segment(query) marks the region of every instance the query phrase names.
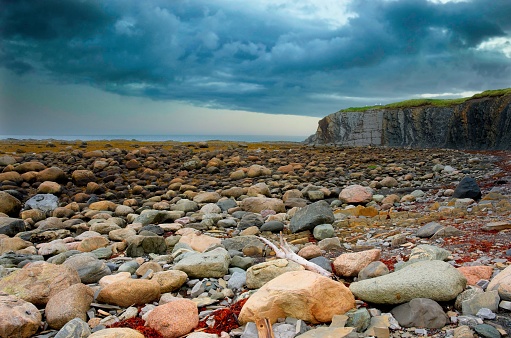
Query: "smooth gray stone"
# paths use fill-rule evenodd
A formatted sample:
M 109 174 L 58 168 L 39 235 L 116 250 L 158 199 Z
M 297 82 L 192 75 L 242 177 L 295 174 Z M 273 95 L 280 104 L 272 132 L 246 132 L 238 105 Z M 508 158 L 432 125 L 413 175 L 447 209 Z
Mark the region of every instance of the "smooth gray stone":
M 443 225 L 437 222 L 430 222 L 419 228 L 416 234 L 417 237 L 425 238 L 433 236 L 436 232 L 444 227 Z
M 231 198 L 223 200 L 217 202 L 216 204 L 220 207 L 223 212 L 227 212 L 228 210 L 232 208 L 237 207 L 237 204 L 235 200 Z
M 231 258 L 231 261 L 230 266 L 234 267 L 238 267 L 244 270 L 248 269 L 248 268 L 254 264 L 255 260 L 254 258 L 250 257 L 239 256 L 235 256 Z
M 487 308 L 494 312 L 498 312 L 498 305 L 500 301 L 500 298 L 497 290 L 480 293 L 477 293 L 462 302 L 462 311 L 463 315 L 476 315 L 479 310 L 483 308 Z
M 10 237 L 13 237 L 20 232 L 22 232 L 26 230 L 25 224 L 23 220 L 22 219 L 6 217 L 0 217 L 0 234 L 4 234 Z
M 481 336 L 487 338 L 500 338 L 501 336 L 500 332 L 494 327 L 492 325 L 486 324 L 479 324 L 474 327 L 474 330 Z
M 264 223 L 260 228 L 260 232 L 267 231 L 273 232 L 277 233 L 283 230 L 285 226 L 284 225 L 282 222 L 278 221 L 271 221 Z
M 58 207 L 58 197 L 52 194 L 36 194 L 25 203 L 24 209 L 38 209 L 44 212 L 52 211 Z
M 235 271 L 231 276 L 228 281 L 227 286 L 228 284 L 228 288 L 232 289 L 241 290 L 246 283 L 246 272 L 241 272 Z
M 255 246 L 264 249 L 265 245 L 260 239 L 253 235 L 247 236 L 241 236 L 229 238 L 222 240 L 222 245 L 228 250 L 236 250 L 242 252 L 246 246 Z
M 333 226 L 330 224 L 322 224 L 315 226 L 313 230 L 313 235 L 317 240 L 321 240 L 334 237 L 335 233 Z
M 375 261 L 373 262 L 372 262 L 360 271 L 358 275 L 358 279 L 359 281 L 363 280 L 377 277 L 381 276 L 386 275 L 390 272 L 388 268 L 383 262 L 379 261 Z
M 84 253 L 78 250 L 71 250 L 69 251 L 63 252 L 54 256 L 51 257 L 46 260 L 50 263 L 55 264 L 60 264 L 64 263 L 65 260 L 74 255 Z
M 88 324 L 79 318 L 74 318 L 63 326 L 57 333 L 54 338 L 85 338 L 92 334 Z
M 128 272 L 133 275 L 140 266 L 135 260 L 134 260 L 123 263 L 118 269 L 118 272 Z
M 227 251 L 222 248 L 218 248 L 204 253 L 192 253 L 187 255 L 174 265 L 174 269 L 184 271 L 191 278 L 207 278 L 212 277 L 219 278 L 227 274 L 229 265 L 231 259 Z
M 318 256 L 309 260 L 311 262 L 312 262 L 326 270 L 330 272 L 332 272 L 332 262 L 327 258 L 322 256 Z
M 3 253 L 0 257 L 0 266 L 2 266 L 6 268 L 11 268 L 18 267 L 19 264 L 25 261 L 44 261 L 44 257 L 40 255 L 19 254 L 11 252 Z
M 352 283 L 349 288 L 356 297 L 367 302 L 379 304 L 398 304 L 410 301 L 415 298 L 428 298 L 437 301 L 449 301 L 453 299 L 464 290 L 467 282 L 466 278 L 455 268 L 448 263 L 437 260 L 431 261 L 418 261 L 402 269 L 386 275 Z
M 448 317 L 438 303 L 430 299 L 424 298 L 416 298 L 407 303 L 399 305 L 391 310 L 391 313 L 401 326 L 406 327 L 416 327 L 432 329 L 438 329 L 444 327 L 449 321 Z
M 108 267 L 105 262 L 98 259 L 91 253 L 82 253 L 70 257 L 62 264 L 71 267 L 77 271 L 82 283 L 85 284 L 96 283 L 103 277 L 111 274 L 111 271 Z
M 371 320 L 371 316 L 366 308 L 361 308 L 357 309 L 352 309 L 345 314 L 349 317 L 346 323 L 346 326 L 355 328 L 357 332 L 363 332 L 369 327 Z
M 334 217 L 333 212 L 329 204 L 325 201 L 318 201 L 307 206 L 297 211 L 291 220 L 289 226 L 292 233 L 308 230 L 312 230 L 316 226 L 320 224 L 330 224 L 334 221 Z
M 143 256 L 147 254 L 153 253 L 160 254 L 165 254 L 167 250 L 164 237 L 158 236 L 146 236 L 137 235 L 131 236 L 128 240 L 129 244 L 126 250 L 126 255 L 129 257 L 138 257 Z
M 258 228 L 262 226 L 264 222 L 263 218 L 260 214 L 250 213 L 246 213 L 241 219 L 238 225 L 238 229 L 243 230 L 248 228 L 252 226 L 257 226 Z

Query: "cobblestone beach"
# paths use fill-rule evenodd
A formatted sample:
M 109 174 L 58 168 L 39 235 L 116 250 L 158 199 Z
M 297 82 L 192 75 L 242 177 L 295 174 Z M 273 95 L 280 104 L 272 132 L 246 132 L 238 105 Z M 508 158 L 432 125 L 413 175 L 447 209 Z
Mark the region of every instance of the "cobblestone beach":
M 258 338 L 258 323 L 265 319 L 276 337 L 475 337 L 499 337 L 511 334 L 511 171 L 511 152 L 467 152 L 445 149 L 402 149 L 378 147 L 307 146 L 297 143 L 248 143 L 212 141 L 195 143 L 118 141 L 1 140 L 0 147 L 0 337 L 180 337 L 202 338 L 227 337 Z

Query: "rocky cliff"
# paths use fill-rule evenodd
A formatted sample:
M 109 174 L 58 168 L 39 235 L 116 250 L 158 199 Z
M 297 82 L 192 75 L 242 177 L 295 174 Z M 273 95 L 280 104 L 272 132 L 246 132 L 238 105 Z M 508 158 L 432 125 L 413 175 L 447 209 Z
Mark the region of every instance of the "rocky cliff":
M 401 147 L 435 148 L 482 149 L 511 149 L 511 94 L 498 96 L 471 98 L 462 103 L 446 107 L 440 107 L 432 105 L 391 109 L 387 108 L 371 109 L 361 112 L 353 112 L 341 111 L 327 116 L 319 121 L 318 128 L 315 134 L 310 136 L 305 142 L 311 144 L 326 144 L 331 143 L 354 146 L 362 146 L 371 145 Z

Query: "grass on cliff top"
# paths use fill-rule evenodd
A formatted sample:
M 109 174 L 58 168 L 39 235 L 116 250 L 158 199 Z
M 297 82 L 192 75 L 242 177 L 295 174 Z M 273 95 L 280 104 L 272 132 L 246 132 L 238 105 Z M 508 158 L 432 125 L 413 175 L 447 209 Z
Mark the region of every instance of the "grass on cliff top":
M 471 97 L 452 99 L 413 99 L 389 104 L 385 105 L 380 105 L 360 107 L 352 107 L 340 110 L 342 112 L 362 112 L 373 109 L 388 109 L 411 108 L 425 106 L 448 107 L 460 104 L 464 102 L 472 99 L 476 99 L 488 97 L 493 97 L 507 95 L 511 95 L 511 88 L 505 88 L 507 89 L 489 90 L 485 91 L 481 93 L 476 94 Z

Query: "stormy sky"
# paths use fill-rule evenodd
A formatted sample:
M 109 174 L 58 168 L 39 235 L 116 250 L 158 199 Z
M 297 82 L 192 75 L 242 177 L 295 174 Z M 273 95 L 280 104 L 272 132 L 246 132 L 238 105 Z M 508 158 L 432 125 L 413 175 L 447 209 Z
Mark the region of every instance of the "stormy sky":
M 484 90 L 511 87 L 511 0 L 320 0 L 217 0 L 213 1 L 193 0 L 0 0 L 0 134 L 6 135 L 205 134 L 243 134 L 308 135 L 315 131 L 318 119 L 343 108 L 393 102 L 418 97 L 453 97 L 468 96 Z

